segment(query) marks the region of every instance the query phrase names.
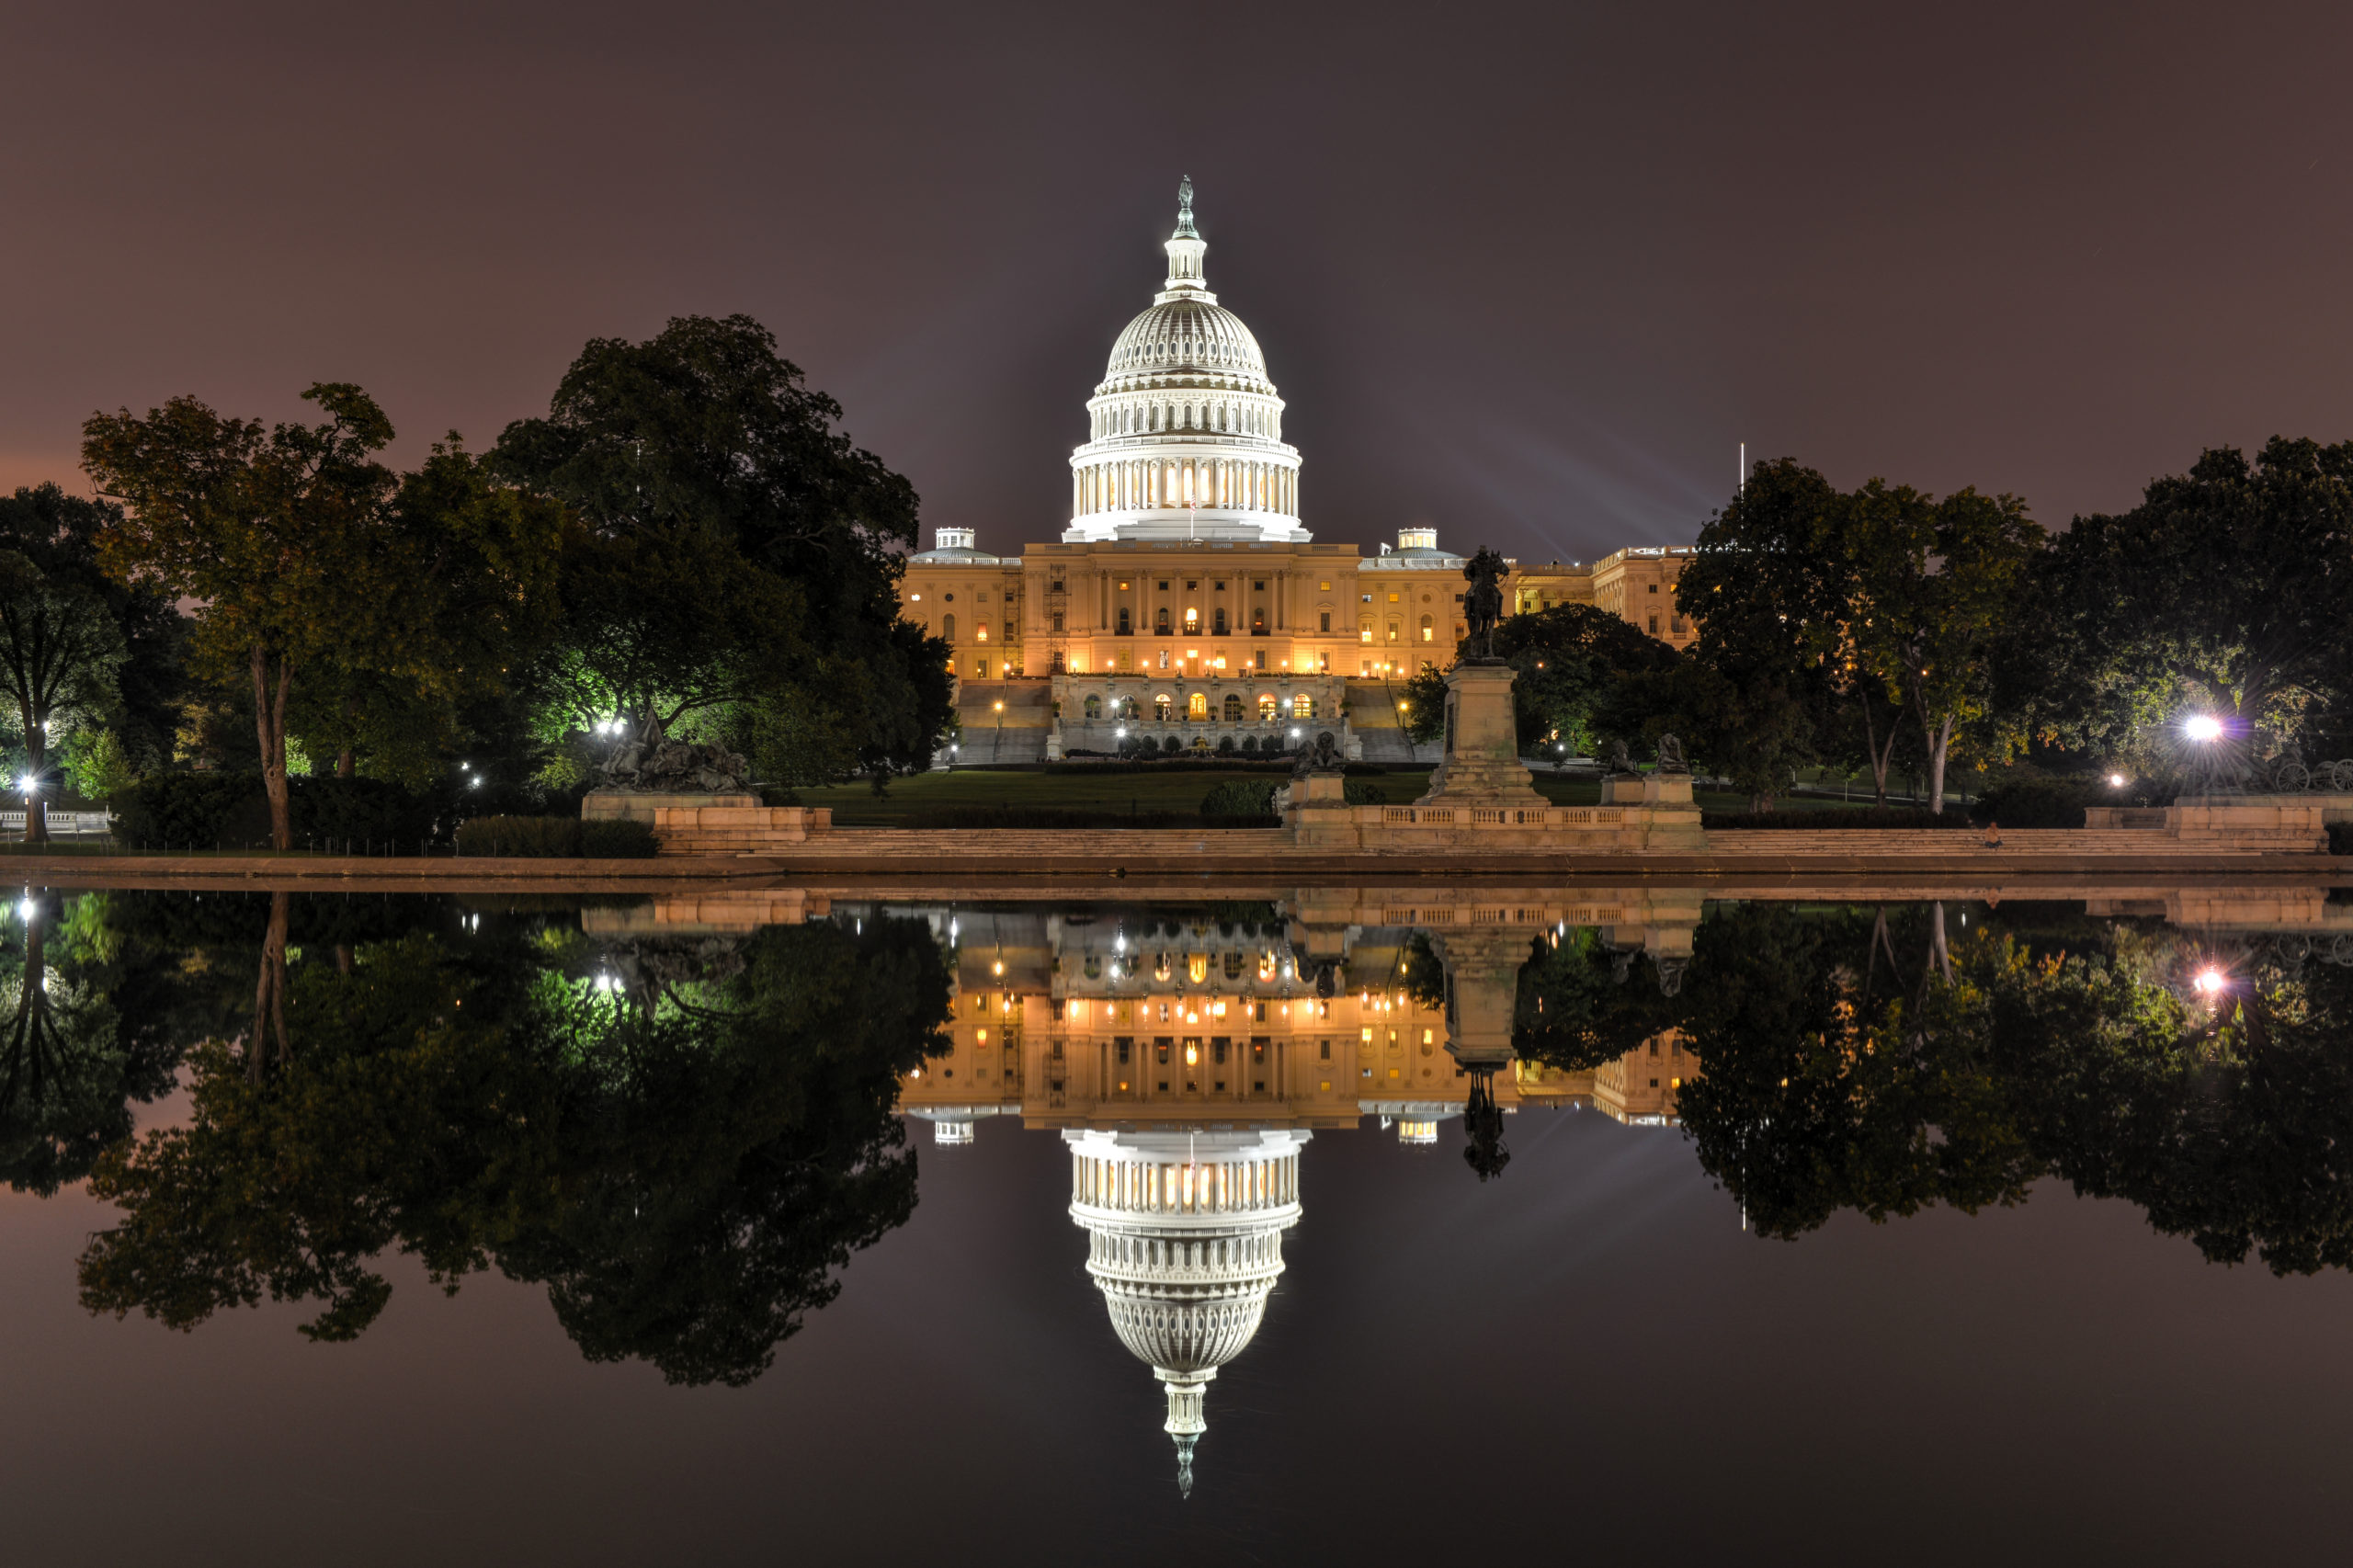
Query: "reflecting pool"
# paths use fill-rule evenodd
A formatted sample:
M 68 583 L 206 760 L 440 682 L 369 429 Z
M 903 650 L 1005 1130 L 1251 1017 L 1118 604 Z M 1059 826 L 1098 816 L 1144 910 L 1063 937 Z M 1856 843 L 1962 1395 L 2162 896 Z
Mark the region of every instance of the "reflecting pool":
M 2353 896 L 2324 886 L 2086 888 L 2062 899 L 1646 885 L 1622 889 L 1322 887 L 1215 901 L 852 896 L 797 888 L 630 898 L 25 890 L 0 932 L 0 1334 L 6 1335 L 15 1558 L 285 1562 L 1040 1560 L 1292 1554 L 1608 1551 L 1638 1561 L 2230 1559 L 2326 1550 L 2350 1521 L 2336 1477 L 2353 1450 Z

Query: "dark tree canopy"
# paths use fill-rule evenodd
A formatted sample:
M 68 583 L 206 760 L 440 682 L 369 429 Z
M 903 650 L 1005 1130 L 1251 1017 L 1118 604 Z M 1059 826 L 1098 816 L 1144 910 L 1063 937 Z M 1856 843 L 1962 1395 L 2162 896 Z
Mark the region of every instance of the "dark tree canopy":
M 43 483 L 0 497 L 0 548 L 24 555 L 52 585 L 74 585 L 98 597 L 119 631 L 127 656 L 114 675 L 118 699 L 108 725 L 129 766 L 143 773 L 170 765 L 188 683 L 183 667 L 189 627 L 169 594 L 148 583 L 124 585 L 101 568 L 97 547 L 101 534 L 119 522 L 119 509 L 110 503 L 66 494 L 56 483 Z
M 642 345 L 604 338 L 589 343 L 558 387 L 548 416 L 510 425 L 491 459 L 500 474 L 573 506 L 588 536 L 566 554 L 573 677 L 564 685 L 579 722 L 616 710 L 666 724 L 698 713 L 750 747 L 756 767 L 779 782 L 813 782 L 859 770 L 904 770 L 925 766 L 951 715 L 946 645 L 901 630 L 897 587 L 904 551 L 916 543 L 917 501 L 911 484 L 836 428 L 843 411 L 777 352 L 774 337 L 750 317 L 679 318 Z
M 2124 750 L 2188 706 L 2236 717 L 2282 738 L 2332 712 L 2340 716 L 2353 690 L 2353 444 L 2273 437 L 2252 460 L 2232 448 L 2209 450 L 2184 474 L 2153 480 L 2141 505 L 2124 515 L 2081 517 L 2056 540 L 2048 578 L 2039 714 L 2059 735 L 2081 744 Z

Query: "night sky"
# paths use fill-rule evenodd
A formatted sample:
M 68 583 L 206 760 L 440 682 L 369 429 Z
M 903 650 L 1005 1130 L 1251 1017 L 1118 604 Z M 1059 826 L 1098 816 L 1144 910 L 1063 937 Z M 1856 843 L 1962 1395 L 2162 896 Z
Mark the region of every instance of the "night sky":
M 662 6 L 278 7 L 130 4 L 0 9 L 0 486 L 77 476 L 78 424 L 91 412 L 192 392 L 227 412 L 290 418 L 311 381 L 357 380 L 387 404 L 407 460 L 452 426 L 477 445 L 536 410 L 586 337 L 652 335 L 673 313 L 749 312 L 846 411 L 850 432 L 915 480 L 927 523 L 973 525 L 993 549 L 1055 537 L 1064 519 L 1068 454 L 1113 337 L 1156 287 L 1179 174 L 1195 179 L 1211 283 L 1261 338 L 1304 459 L 1304 514 L 1320 539 L 1373 544 L 1415 521 L 1530 558 L 1688 540 L 1734 483 L 1737 443 L 1861 479 L 2018 492 L 2044 522 L 2130 505 L 2144 482 L 2216 444 L 2353 436 L 2353 114 L 2343 82 L 2353 7 L 1988 6 Z

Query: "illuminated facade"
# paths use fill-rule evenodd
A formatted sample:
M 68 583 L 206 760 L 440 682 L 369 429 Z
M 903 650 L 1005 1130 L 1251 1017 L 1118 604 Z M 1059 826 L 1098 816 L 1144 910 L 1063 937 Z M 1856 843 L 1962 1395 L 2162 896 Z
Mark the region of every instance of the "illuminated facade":
M 1181 1488 L 1189 1493 L 1196 1448 L 1208 1426 L 1206 1395 L 1218 1369 L 1247 1347 L 1283 1268 L 1282 1237 L 1301 1218 L 1301 1153 L 1316 1129 L 1354 1128 L 1374 1116 L 1408 1148 L 1434 1145 L 1439 1122 L 1463 1113 L 1472 1085 L 1450 1053 L 1446 1007 L 1422 1002 L 1401 982 L 1415 926 L 1368 926 L 1341 909 L 1331 921 L 1222 919 L 1199 910 L 1056 913 L 900 909 L 924 915 L 951 953 L 955 977 L 951 1050 L 902 1080 L 900 1108 L 949 1146 L 970 1142 L 979 1120 L 1018 1116 L 1026 1127 L 1059 1130 L 1072 1155 L 1070 1217 L 1087 1235 L 1087 1267 L 1120 1339 L 1162 1382 Z M 1676 1094 L 1697 1068 L 1672 1031 L 1597 1072 L 1563 1073 L 1519 1063 L 1492 1085 L 1502 1106 L 1592 1106 L 1631 1126 L 1673 1126 Z M 1502 905 L 1442 910 L 1443 923 L 1506 933 L 1510 948 L 1562 936 L 1549 907 Z M 1688 947 L 1680 913 L 1620 905 L 1581 913 L 1636 923 L 1612 930 L 1640 946 Z M 1411 922 L 1420 907 L 1390 911 Z
M 1282 439 L 1284 407 L 1254 334 L 1211 291 L 1187 183 L 1160 291 L 1119 336 L 1087 407 L 1088 439 L 1071 454 L 1071 514 L 1059 540 L 1005 557 L 979 550 L 973 529 L 940 527 L 934 549 L 911 556 L 902 585 L 902 614 L 953 645 L 964 761 L 1017 761 L 1119 749 L 1122 740 L 1145 737 L 1188 749 L 1284 750 L 1328 728 L 1354 756 L 1406 760 L 1397 687 L 1424 665 L 1446 665 L 1463 632 L 1461 557 L 1439 548 L 1434 528 L 1410 528 L 1369 557 L 1355 544 L 1316 542 L 1302 518 L 1300 452 Z M 1681 646 L 1672 610 L 1673 578 L 1687 552 L 1635 549 L 1594 564 L 1518 568 L 1504 585 L 1508 604 L 1595 602 Z

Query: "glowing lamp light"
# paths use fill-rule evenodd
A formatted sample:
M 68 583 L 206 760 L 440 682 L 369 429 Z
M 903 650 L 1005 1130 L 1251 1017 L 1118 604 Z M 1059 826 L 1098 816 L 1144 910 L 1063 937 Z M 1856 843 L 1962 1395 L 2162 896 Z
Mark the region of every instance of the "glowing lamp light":
M 2112 774 L 2109 776 L 2108 782 L 2110 787 L 2120 789 L 2124 787 L 2127 781 L 2124 776 L 2120 774 Z
M 2188 738 L 2206 744 L 2221 740 L 2223 733 L 2223 727 L 2221 720 L 2211 715 L 2200 714 L 2192 716 L 2185 722 L 2184 731 Z
M 38 782 L 31 775 L 20 777 L 17 782 L 19 792 L 28 795 L 34 793 L 38 787 Z
M 2216 966 L 2209 965 L 2199 970 L 2193 979 L 2193 986 L 2202 995 L 2210 999 L 2215 996 L 2227 987 L 2228 980 L 2222 970 Z
M 37 906 L 33 900 L 28 897 L 22 900 L 17 906 L 19 917 L 29 923 L 35 916 Z

